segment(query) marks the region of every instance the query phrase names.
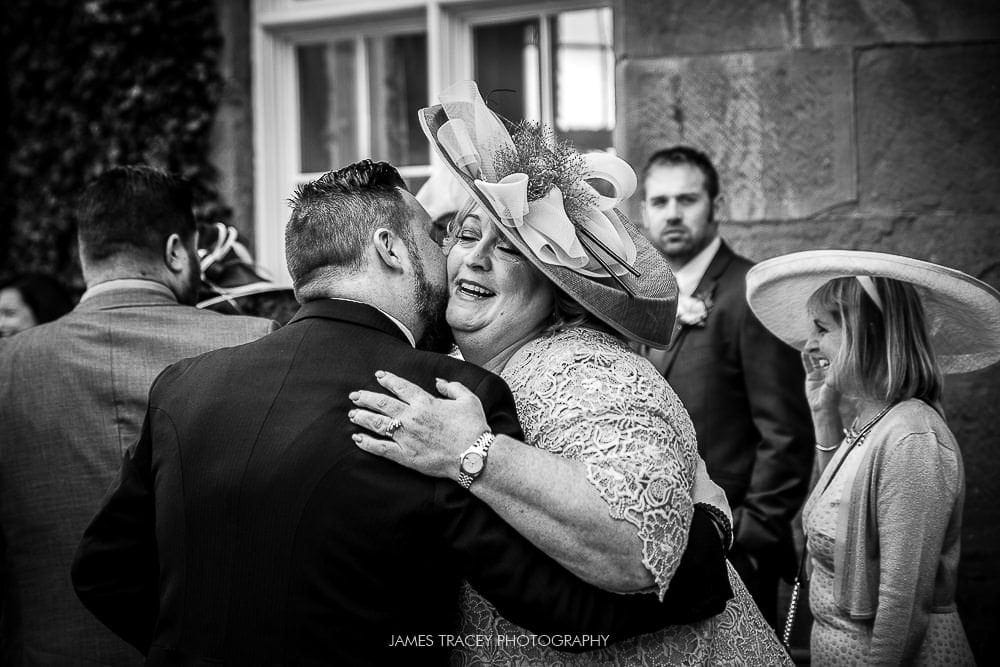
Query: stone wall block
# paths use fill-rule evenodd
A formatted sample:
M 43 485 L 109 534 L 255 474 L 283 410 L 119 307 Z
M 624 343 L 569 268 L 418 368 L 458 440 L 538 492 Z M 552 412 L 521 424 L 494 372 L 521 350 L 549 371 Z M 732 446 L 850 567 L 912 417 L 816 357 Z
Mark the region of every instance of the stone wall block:
M 619 0 L 615 17 L 619 23 L 617 44 L 621 54 L 630 57 L 656 57 L 668 54 L 685 55 L 785 48 L 793 44 L 794 20 L 790 0 L 756 0 L 752 2 L 735 2 L 728 0 Z
M 1000 42 L 963 45 L 875 48 L 857 53 L 857 112 L 860 202 L 862 211 L 878 213 L 897 212 L 1000 212 L 1000 84 L 996 63 L 1000 63 Z
M 852 57 L 847 49 L 816 51 L 783 51 L 682 58 L 664 58 L 625 62 L 623 69 L 625 98 L 619 120 L 625 156 L 639 169 L 654 150 L 681 142 L 708 151 L 719 169 L 728 202 L 728 218 L 743 221 L 807 217 L 824 209 L 855 200 L 855 162 L 853 138 Z
M 996 232 L 996 218 L 986 215 L 968 215 L 930 214 L 915 216 L 890 216 L 862 215 L 854 211 L 835 215 L 783 222 L 772 221 L 748 225 L 723 223 L 720 229 L 724 237 L 741 253 L 757 261 L 791 252 L 829 248 L 878 251 L 904 255 L 949 266 L 970 274 L 1000 290 L 1000 240 Z
M 877 0 L 792 0 L 799 8 L 803 45 L 819 47 L 839 45 L 870 45 L 874 44 L 986 40 L 1000 38 L 1000 4 L 994 0 Z

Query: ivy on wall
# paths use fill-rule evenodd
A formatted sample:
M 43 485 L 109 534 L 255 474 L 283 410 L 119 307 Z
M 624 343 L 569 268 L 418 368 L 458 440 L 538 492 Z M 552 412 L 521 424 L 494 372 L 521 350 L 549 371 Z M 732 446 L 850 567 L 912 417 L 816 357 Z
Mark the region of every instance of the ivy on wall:
M 6 77 L 6 135 L 2 140 L 7 158 L 1 172 L 0 274 L 42 270 L 80 287 L 76 254 L 74 200 L 86 183 L 113 165 L 150 164 L 183 176 L 193 184 L 198 220 L 225 220 L 230 213 L 221 205 L 214 183 L 214 170 L 208 160 L 210 130 L 223 83 L 217 66 L 222 44 L 214 3 L 206 0 L 4 0 L 0 26 Z

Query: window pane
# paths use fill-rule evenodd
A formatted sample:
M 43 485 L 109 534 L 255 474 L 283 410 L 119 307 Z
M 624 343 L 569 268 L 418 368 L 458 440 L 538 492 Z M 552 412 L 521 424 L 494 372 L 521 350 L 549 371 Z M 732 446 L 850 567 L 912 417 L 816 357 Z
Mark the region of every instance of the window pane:
M 369 99 L 371 123 L 371 158 L 378 160 L 385 160 L 397 166 L 429 164 L 429 145 L 419 125 L 417 111 L 428 104 L 427 40 L 425 34 L 371 37 L 366 39 L 369 74 Z
M 493 110 L 514 123 L 526 118 L 532 120 L 540 120 L 539 44 L 537 19 L 479 26 L 473 30 L 475 79 L 483 96 Z
M 606 150 L 613 145 L 612 134 L 614 127 L 614 62 L 611 9 L 605 8 L 562 13 L 549 19 L 553 38 L 553 66 L 554 114 L 556 134 L 561 138 L 570 140 L 579 150 Z
M 407 189 L 411 194 L 416 194 L 420 189 L 428 181 L 428 176 L 412 176 L 403 178 L 407 185 Z
M 335 169 L 358 159 L 356 79 L 356 49 L 353 41 L 344 40 L 324 44 L 298 46 L 297 55 L 299 78 L 301 171 L 307 173 Z

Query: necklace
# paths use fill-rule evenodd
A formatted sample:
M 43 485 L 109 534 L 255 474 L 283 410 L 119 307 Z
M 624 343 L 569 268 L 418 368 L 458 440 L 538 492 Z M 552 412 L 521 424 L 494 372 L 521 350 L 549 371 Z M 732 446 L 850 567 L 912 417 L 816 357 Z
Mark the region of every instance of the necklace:
M 866 435 L 871 429 L 893 406 L 893 404 L 888 404 L 859 430 L 856 430 L 856 428 L 858 418 L 856 417 L 849 428 L 843 430 L 845 438 L 851 441 L 850 447 L 858 446 L 862 444 Z
M 826 484 L 821 493 L 825 493 L 842 466 L 845 462 L 849 453 L 856 447 L 861 445 L 868 433 L 880 419 L 884 417 L 893 406 L 893 404 L 888 404 L 880 412 L 862 427 L 860 431 L 854 433 L 853 428 L 849 434 L 846 428 L 845 433 L 851 440 L 844 453 L 828 478 Z

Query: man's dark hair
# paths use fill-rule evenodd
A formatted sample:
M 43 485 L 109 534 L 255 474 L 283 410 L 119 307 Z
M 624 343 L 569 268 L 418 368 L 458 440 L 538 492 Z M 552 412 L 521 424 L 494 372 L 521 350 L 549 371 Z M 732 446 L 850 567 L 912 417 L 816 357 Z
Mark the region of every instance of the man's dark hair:
M 328 172 L 316 180 L 299 186 L 289 202 L 293 210 L 286 228 L 285 241 L 286 261 L 296 291 L 312 280 L 323 268 L 358 270 L 364 266 L 365 250 L 371 242 L 371 234 L 379 227 L 389 227 L 401 237 L 409 250 L 413 251 L 411 231 L 408 221 L 412 214 L 402 194 L 407 187 L 396 169 L 388 163 L 365 160 Z
M 717 171 L 708 156 L 695 148 L 679 145 L 660 150 L 654 153 L 648 160 L 642 174 L 644 184 L 652 168 L 662 166 L 690 165 L 700 170 L 704 177 L 704 185 L 710 200 L 714 200 L 719 195 L 719 179 Z
M 186 240 L 193 238 L 196 228 L 192 210 L 192 196 L 190 186 L 181 179 L 154 168 L 146 166 L 124 166 L 109 169 L 88 185 L 80 199 L 78 235 L 81 255 L 87 260 L 98 262 L 117 255 L 143 256 L 149 258 L 160 256 L 170 235 L 176 233 Z

